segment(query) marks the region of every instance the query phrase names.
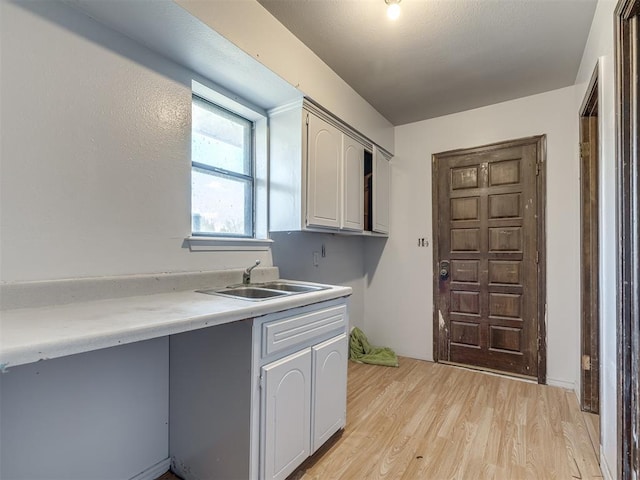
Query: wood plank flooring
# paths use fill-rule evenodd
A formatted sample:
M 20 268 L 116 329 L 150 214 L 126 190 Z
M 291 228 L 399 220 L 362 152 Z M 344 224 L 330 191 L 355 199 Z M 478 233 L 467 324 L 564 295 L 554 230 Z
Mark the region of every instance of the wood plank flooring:
M 154 480 L 181 480 L 179 476 L 178 478 L 175 474 L 169 471 L 164 474 L 156 479 Z
M 445 365 L 400 357 L 400 368 L 377 367 L 349 362 L 348 401 L 347 425 L 343 433 L 336 436 L 316 454 L 299 467 L 287 480 L 327 480 L 332 479 L 355 480 L 398 479 L 408 480 L 481 479 L 508 480 L 598 479 L 602 477 L 583 415 L 573 392 Z M 163 476 L 161 480 L 173 480 L 178 477 Z
M 599 463 L 600 455 L 600 433 L 599 416 L 600 415 L 586 412 L 583 412 L 583 415 L 588 433 L 592 443 L 597 458 Z
M 559 388 L 540 385 L 440 364 L 401 358 L 400 369 L 349 363 L 348 420 L 344 431 L 291 475 L 288 480 L 335 479 L 404 479 L 408 480 L 473 479 L 517 480 L 524 479 L 600 479 L 602 475 L 575 394 Z

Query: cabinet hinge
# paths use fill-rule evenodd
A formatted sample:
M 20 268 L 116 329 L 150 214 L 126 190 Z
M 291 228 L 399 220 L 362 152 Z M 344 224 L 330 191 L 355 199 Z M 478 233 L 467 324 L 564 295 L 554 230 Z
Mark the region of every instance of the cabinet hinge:
M 539 176 L 540 170 L 540 162 L 536 162 L 536 176 Z
M 590 143 L 588 142 L 584 142 L 580 143 L 580 157 L 583 158 L 589 155 L 590 151 Z
M 306 116 L 306 120 L 305 120 L 306 122 L 307 127 L 309 124 L 309 115 L 307 112 Z
M 536 264 L 540 263 L 539 262 L 539 251 L 536 251 Z
M 261 391 L 264 385 L 264 381 L 263 376 L 260 376 L 258 379 L 258 387 Z
M 583 355 L 582 358 L 582 369 L 586 371 L 590 371 L 591 369 L 591 357 L 588 355 Z

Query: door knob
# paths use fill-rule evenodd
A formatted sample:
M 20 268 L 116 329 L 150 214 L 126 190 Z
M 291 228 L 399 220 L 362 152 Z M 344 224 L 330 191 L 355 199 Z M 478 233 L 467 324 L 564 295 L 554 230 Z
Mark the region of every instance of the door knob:
M 440 262 L 440 279 L 444 281 L 448 279 L 449 275 L 449 262 L 444 260 Z

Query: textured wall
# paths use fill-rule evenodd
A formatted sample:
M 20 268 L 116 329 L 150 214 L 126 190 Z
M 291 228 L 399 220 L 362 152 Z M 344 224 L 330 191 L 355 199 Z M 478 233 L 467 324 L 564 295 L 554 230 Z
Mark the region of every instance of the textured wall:
M 345 236 L 329 234 L 297 232 L 280 232 L 271 234 L 275 242 L 272 248 L 274 264 L 278 266 L 282 278 L 343 285 L 351 287 L 354 291 L 349 299 L 349 315 L 350 325 L 364 328 L 364 300 L 365 290 L 364 267 L 364 245 L 369 242 L 379 242 L 381 239 L 365 238 L 357 236 Z M 318 266 L 314 265 L 314 251 L 319 253 Z M 321 256 L 323 244 L 325 248 L 326 257 Z
M 4 282 L 126 274 L 224 269 L 247 265 L 259 257 L 265 265 L 271 264 L 270 252 L 191 252 L 182 244 L 190 232 L 190 118 L 192 73 L 57 2 L 17 3 L 2 1 L 1 154 L 0 174 L 1 212 L 0 277 Z

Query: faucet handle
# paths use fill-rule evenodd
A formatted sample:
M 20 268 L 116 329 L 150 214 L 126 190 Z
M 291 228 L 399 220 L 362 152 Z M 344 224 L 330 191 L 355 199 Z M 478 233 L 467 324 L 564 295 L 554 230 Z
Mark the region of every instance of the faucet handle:
M 261 262 L 258 258 L 253 266 L 248 267 L 246 270 L 247 273 L 249 273 L 255 268 L 262 263 Z
M 247 285 L 250 283 L 250 279 L 251 271 L 261 263 L 261 261 L 260 260 L 256 260 L 255 264 L 245 269 L 243 273 L 243 284 Z

